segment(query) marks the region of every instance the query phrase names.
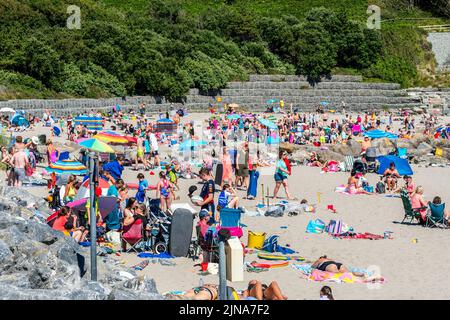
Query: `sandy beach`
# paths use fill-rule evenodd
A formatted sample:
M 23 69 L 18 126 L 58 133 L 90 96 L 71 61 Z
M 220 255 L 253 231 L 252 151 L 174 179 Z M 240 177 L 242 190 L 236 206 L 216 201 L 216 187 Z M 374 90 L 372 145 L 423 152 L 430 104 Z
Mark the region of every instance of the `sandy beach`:
M 321 193 L 320 202 L 315 213 L 304 213 L 290 217 L 286 215 L 280 218 L 243 216 L 242 221 L 247 226 L 244 230 L 243 243 L 247 245 L 247 234 L 249 230 L 279 235 L 279 245 L 288 245 L 308 260 L 313 261 L 323 254 L 350 267 L 367 268 L 371 266 L 377 266 L 387 282 L 376 286 L 369 286 L 365 284 L 342 284 L 315 282 L 308 281 L 300 277 L 300 272 L 289 266 L 258 273 L 244 272 L 245 281 L 228 284 L 239 290 L 246 288 L 248 281 L 255 278 L 267 284 L 276 279 L 284 294 L 290 299 L 319 299 L 319 289 L 325 284 L 332 288 L 335 299 L 450 299 L 447 277 L 450 271 L 450 255 L 446 253 L 450 243 L 449 230 L 425 228 L 417 225 L 400 224 L 404 215 L 403 205 L 400 198 L 390 198 L 383 195 L 347 195 L 336 193 L 334 187 L 347 182 L 348 173 L 321 173 L 319 168 L 296 166 L 288 180 L 291 193 L 300 200 L 305 198 L 311 203 L 318 204 L 317 193 Z M 150 263 L 144 270 L 136 273 L 148 275 L 155 280 L 159 293 L 175 290 L 186 290 L 198 285 L 200 277 L 199 273 L 200 267 L 194 267 L 192 259 L 184 258 L 175 258 L 176 266 L 165 266 Z M 412 165 L 414 172 L 413 179 L 416 186 L 423 185 L 425 192 L 424 196 L 427 201 L 438 195 L 450 205 L 450 167 L 434 167 L 428 168 Z M 340 219 L 357 232 L 367 232 L 383 235 L 384 231 L 392 231 L 393 239 L 374 240 L 352 239 L 335 239 L 327 234 L 309 234 L 305 232 L 308 221 L 319 218 L 327 222 L 331 219 Z M 253 211 L 256 204 L 261 202 L 261 184 L 273 191 L 274 184 L 273 175 L 260 175 L 258 191 L 258 197 L 255 201 L 241 200 L 241 205 Z M 177 193 L 181 198 L 177 203 L 188 202 L 187 191 L 188 187 L 198 183 L 198 179 L 187 180 L 179 179 L 181 191 Z M 116 257 L 130 267 L 141 261 L 134 252 Z M 50 128 L 43 127 L 39 124 L 35 129 L 21 133 L 25 138 L 44 133 L 49 135 Z M 126 166 L 123 177 L 126 182 L 137 182 L 137 172 Z M 47 191 L 46 187 L 27 187 L 33 195 L 45 196 Z M 218 283 L 218 275 L 203 276 L 204 283 Z M 379 180 L 379 175 L 370 173 L 366 176 L 372 186 Z M 145 171 L 145 175 L 150 185 L 157 183 L 157 175 L 151 176 Z M 185 121 L 191 119 L 205 119 L 208 115 L 191 114 Z M 245 256 L 245 261 L 258 260 L 255 253 Z M 326 207 L 331 203 L 338 213 L 331 213 Z M 54 140 L 64 142 L 65 136 Z M 244 191 L 238 191 L 240 197 L 244 197 Z M 278 195 L 284 197 L 284 189 Z M 413 243 L 412 239 L 418 239 L 417 243 Z

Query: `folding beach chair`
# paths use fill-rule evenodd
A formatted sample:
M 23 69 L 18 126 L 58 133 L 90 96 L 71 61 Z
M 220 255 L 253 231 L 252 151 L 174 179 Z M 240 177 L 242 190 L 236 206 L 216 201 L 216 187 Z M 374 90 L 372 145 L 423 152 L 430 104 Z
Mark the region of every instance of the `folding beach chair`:
M 136 247 L 143 239 L 143 228 L 142 221 L 143 220 L 139 219 L 132 224 L 128 226 L 124 226 L 121 234 L 122 244 L 123 251 L 128 252 L 133 251 L 138 252 L 137 248 Z M 131 246 L 131 248 L 127 250 L 127 244 Z
M 445 218 L 444 216 L 445 208 L 445 203 L 441 204 L 437 204 L 429 203 L 429 208 L 426 219 L 426 227 L 431 227 L 448 228 L 448 222 Z
M 350 172 L 352 170 L 354 163 L 355 160 L 353 156 L 352 155 L 349 155 L 345 156 L 345 163 L 346 171 Z
M 410 223 L 414 221 L 416 218 L 419 222 L 420 213 L 419 211 L 426 208 L 426 207 L 417 208 L 413 209 L 411 201 L 408 193 L 406 189 L 401 189 L 400 194 L 403 204 L 405 212 L 405 214 L 404 218 L 401 223 L 403 223 L 406 219 L 410 219 Z
M 226 208 L 222 208 L 220 211 L 220 229 L 228 229 L 230 232 L 231 236 L 234 236 L 241 237 L 243 234 L 242 228 L 240 226 L 240 222 L 242 211 L 239 209 Z

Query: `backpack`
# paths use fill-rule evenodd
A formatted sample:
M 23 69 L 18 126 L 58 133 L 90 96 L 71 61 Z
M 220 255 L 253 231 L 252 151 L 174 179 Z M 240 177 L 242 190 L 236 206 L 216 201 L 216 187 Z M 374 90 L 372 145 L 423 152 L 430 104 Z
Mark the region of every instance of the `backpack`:
M 276 252 L 277 250 L 278 244 L 278 240 L 279 236 L 275 235 L 272 235 L 264 241 L 263 248 L 262 246 L 261 250 L 269 252 Z
M 385 184 L 381 181 L 379 181 L 376 185 L 376 193 L 382 194 L 385 193 L 386 189 L 385 191 Z

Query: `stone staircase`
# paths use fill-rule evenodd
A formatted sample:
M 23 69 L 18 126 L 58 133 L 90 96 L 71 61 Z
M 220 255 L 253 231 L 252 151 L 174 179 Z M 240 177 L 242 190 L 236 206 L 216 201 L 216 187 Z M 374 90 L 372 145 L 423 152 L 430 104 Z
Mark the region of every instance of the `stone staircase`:
M 417 98 L 408 95 L 406 91 L 401 89 L 399 84 L 391 83 L 363 83 L 361 76 L 350 76 L 338 75 L 323 81 L 313 87 L 306 81 L 305 77 L 289 75 L 251 75 L 248 82 L 229 82 L 226 87 L 216 92 L 206 93 L 201 92 L 197 89 L 191 89 L 181 103 L 170 103 L 162 97 L 144 96 L 126 97 L 125 102 L 120 98 L 98 99 L 79 99 L 45 100 L 37 99 L 0 101 L 0 107 L 10 107 L 16 110 L 22 110 L 39 115 L 46 109 L 53 110 L 54 114 L 59 115 L 77 114 L 86 111 L 95 110 L 110 111 L 117 103 L 126 109 L 135 108 L 141 103 L 146 103 L 148 113 L 163 112 L 171 108 L 185 107 L 194 112 L 205 111 L 209 103 L 217 105 L 216 97 L 221 96 L 222 103 L 235 103 L 254 111 L 262 111 L 266 109 L 267 100 L 283 98 L 286 108 L 293 107 L 305 111 L 315 110 L 321 101 L 328 101 L 333 109 L 335 105 L 339 109 L 342 101 L 345 102 L 347 110 L 368 110 L 384 108 L 409 108 L 421 105 Z
M 275 75 L 252 75 L 248 82 L 230 82 L 225 89 L 220 90 L 215 94 L 222 97 L 222 103 L 236 103 L 250 108 L 254 110 L 264 110 L 268 100 L 282 98 L 288 108 L 292 103 L 294 107 L 305 111 L 314 110 L 321 101 L 327 101 L 333 106 L 340 106 L 343 100 L 348 110 L 363 110 L 378 109 L 386 107 L 391 108 L 412 107 L 419 106 L 420 102 L 408 95 L 405 90 L 401 90 L 399 84 L 387 83 L 363 83 L 361 76 L 335 76 L 330 79 L 326 79 L 313 87 L 308 83 L 304 77 Z M 184 102 L 192 107 L 198 104 L 214 103 L 214 96 L 201 94 L 198 89 L 191 89 Z

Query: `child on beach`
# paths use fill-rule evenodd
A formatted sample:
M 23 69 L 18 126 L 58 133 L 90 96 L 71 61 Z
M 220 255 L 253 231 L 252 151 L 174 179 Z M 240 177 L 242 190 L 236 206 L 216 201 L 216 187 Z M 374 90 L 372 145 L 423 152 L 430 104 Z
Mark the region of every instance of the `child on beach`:
M 236 195 L 236 191 L 228 184 L 224 184 L 221 192 L 218 199 L 218 210 L 220 208 L 235 208 L 235 210 L 238 206 L 239 201 L 239 197 Z M 230 197 L 232 197 L 231 201 Z
M 327 286 L 323 286 L 320 291 L 320 300 L 334 300 L 334 299 L 331 288 Z
M 139 183 L 138 190 L 135 196 L 135 197 L 139 203 L 145 203 L 146 190 L 148 187 L 148 183 L 143 174 L 141 173 L 140 172 L 137 176 Z
M 160 207 L 165 213 L 169 210 L 171 203 L 172 188 L 173 189 L 171 182 L 167 179 L 165 172 L 161 171 L 159 174 L 160 180 L 157 185 L 157 195 L 160 199 Z

